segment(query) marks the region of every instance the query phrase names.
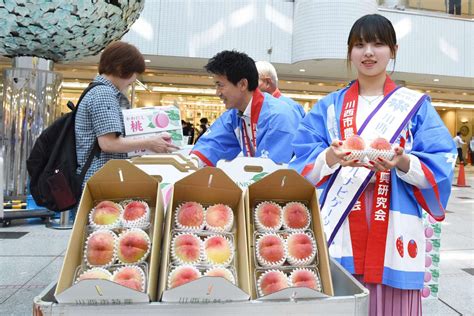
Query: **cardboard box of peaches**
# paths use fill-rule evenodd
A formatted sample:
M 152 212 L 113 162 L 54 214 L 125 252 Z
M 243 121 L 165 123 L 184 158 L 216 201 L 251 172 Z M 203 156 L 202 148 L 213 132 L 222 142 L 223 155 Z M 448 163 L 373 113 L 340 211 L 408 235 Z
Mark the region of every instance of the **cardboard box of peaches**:
M 111 160 L 87 181 L 78 208 L 76 217 L 55 293 L 56 300 L 60 303 L 89 304 L 108 304 L 147 303 L 151 300 L 155 300 L 160 257 L 163 214 L 162 198 L 159 189 L 159 182 L 126 160 Z
M 314 187 L 293 170 L 278 170 L 248 187 L 245 193 L 219 168 L 203 168 L 176 182 L 166 216 L 163 223 L 163 205 L 158 181 L 128 162 L 118 160 L 109 162 L 88 181 L 83 193 L 55 295 L 59 303 L 105 304 L 118 303 L 133 303 L 155 301 L 187 303 L 242 301 L 253 299 L 319 298 L 334 295 L 327 251 Z M 113 250 L 119 258 L 114 265 L 104 267 L 111 271 L 112 278 L 101 279 L 81 277 L 90 262 L 89 253 L 96 254 L 105 249 L 102 244 L 94 248 L 91 241 L 91 219 L 99 207 L 101 202 L 108 201 L 119 203 L 124 200 L 146 201 L 150 210 L 150 225 L 147 231 L 150 240 L 149 253 L 144 262 L 124 264 L 125 267 L 140 265 L 145 272 L 145 282 L 142 288 L 137 287 L 137 276 L 132 273 L 118 273 L 123 257 L 119 242 Z M 275 231 L 264 232 L 260 235 L 278 235 L 283 243 L 284 259 L 275 264 L 262 266 L 258 258 L 266 251 L 255 251 L 259 230 L 255 226 L 256 207 L 264 201 L 280 206 L 277 216 L 283 222 L 285 204 L 297 203 L 305 213 L 304 229 L 290 229 L 286 226 Z M 295 249 L 302 247 L 304 253 L 310 245 L 309 258 L 298 260 L 287 255 L 289 235 L 303 235 L 302 243 L 296 238 Z M 132 238 L 126 245 L 139 250 L 144 248 Z M 269 274 L 264 281 L 265 271 L 277 270 L 277 275 Z M 117 233 L 118 240 L 127 227 L 121 227 Z M 131 251 L 127 252 L 132 256 L 141 256 Z M 276 254 L 281 253 L 282 248 L 277 247 Z

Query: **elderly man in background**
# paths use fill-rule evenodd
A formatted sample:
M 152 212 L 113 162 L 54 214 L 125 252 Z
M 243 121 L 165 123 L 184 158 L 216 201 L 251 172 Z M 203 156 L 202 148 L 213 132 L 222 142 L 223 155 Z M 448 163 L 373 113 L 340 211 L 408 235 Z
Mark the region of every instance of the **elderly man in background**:
M 281 94 L 281 92 L 278 88 L 278 78 L 276 70 L 272 64 L 266 61 L 257 61 L 256 64 L 259 76 L 259 84 L 258 86 L 261 91 L 271 94 L 272 96 L 281 100 L 293 107 L 300 113 L 301 117 L 305 117 L 305 113 L 303 107 L 292 99 Z

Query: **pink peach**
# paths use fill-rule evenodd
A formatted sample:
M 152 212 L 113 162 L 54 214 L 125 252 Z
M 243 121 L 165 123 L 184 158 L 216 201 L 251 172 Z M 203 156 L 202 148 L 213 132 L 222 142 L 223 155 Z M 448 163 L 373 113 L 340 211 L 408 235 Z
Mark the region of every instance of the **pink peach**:
M 281 221 L 281 209 L 277 204 L 262 202 L 258 207 L 256 214 L 257 218 L 262 225 L 266 227 L 271 228 L 278 226 Z
M 143 277 L 143 273 L 139 267 L 135 267 L 131 266 L 127 267 L 128 266 L 121 268 L 114 273 L 113 277 L 113 281 L 123 286 L 139 291 L 143 291 L 143 284 L 144 282 Z
M 390 143 L 384 138 L 383 138 L 380 137 L 375 139 L 371 142 L 370 147 L 377 150 L 391 150 L 392 148 Z
M 285 258 L 285 251 L 284 244 L 282 241 L 282 239 L 275 235 L 263 235 L 257 242 L 258 252 L 261 258 L 269 263 L 275 263 L 279 262 Z
M 224 237 L 219 235 L 214 235 L 216 236 L 211 236 L 206 239 L 204 243 L 204 249 L 207 261 L 213 264 L 226 264 L 233 256 L 233 250 L 231 246 L 230 241 Z
M 174 256 L 183 262 L 188 263 L 193 263 L 199 261 L 200 258 L 201 242 L 198 236 L 191 234 L 183 234 L 175 237 L 173 245 L 174 252 Z
M 289 236 L 287 241 L 288 249 L 288 255 L 296 259 L 302 260 L 306 259 L 311 256 L 314 250 L 313 242 L 311 239 L 311 237 L 303 233 L 297 233 Z
M 123 219 L 129 221 L 133 221 L 141 218 L 142 217 L 146 214 L 146 207 L 143 202 L 137 201 L 132 201 L 126 205 L 123 214 Z
M 195 267 L 191 266 L 180 266 L 176 268 L 170 273 L 169 280 L 169 288 L 174 288 L 195 280 L 199 278 L 201 275 L 199 271 Z
M 204 214 L 202 206 L 196 202 L 187 202 L 179 207 L 177 215 L 177 221 L 182 225 L 188 227 L 199 227 L 203 224 L 204 220 Z
M 223 204 L 215 204 L 217 205 L 210 206 L 206 211 L 206 224 L 214 228 L 219 228 L 224 229 L 229 223 L 232 219 L 231 216 L 231 212 L 229 212 L 229 207 Z
M 93 268 L 84 272 L 79 276 L 78 281 L 80 281 L 88 279 L 98 279 L 111 280 L 112 276 L 110 272 L 102 268 Z
M 318 287 L 318 282 L 314 273 L 308 270 L 303 269 L 299 270 L 294 270 L 290 277 L 291 279 L 292 286 L 297 287 L 307 287 L 313 289 L 317 289 Z
M 289 203 L 284 207 L 283 212 L 283 219 L 285 226 L 291 229 L 304 229 L 308 226 L 309 222 L 309 216 L 308 212 L 303 204 L 294 202 L 293 203 Z
M 270 270 L 260 276 L 259 281 L 260 288 L 261 292 L 261 295 L 267 295 L 279 291 L 288 287 L 288 280 L 286 276 L 283 272 Z
M 149 250 L 150 240 L 147 234 L 143 231 L 136 229 L 138 230 L 132 230 L 126 231 L 120 235 L 119 239 L 118 252 L 118 257 L 121 262 L 126 263 L 133 263 L 141 261 L 148 252 Z
M 343 144 L 343 148 L 353 150 L 364 150 L 366 146 L 364 141 L 363 138 L 358 135 L 353 135 L 345 140 Z
M 92 215 L 92 220 L 94 224 L 101 225 L 110 225 L 114 223 L 119 219 L 120 213 L 120 209 L 106 205 L 107 206 L 99 206 L 100 204 L 94 208 Z
M 86 256 L 89 265 L 106 265 L 111 263 L 114 257 L 114 253 L 115 241 L 114 235 L 108 231 L 97 231 L 90 235 L 87 241 Z

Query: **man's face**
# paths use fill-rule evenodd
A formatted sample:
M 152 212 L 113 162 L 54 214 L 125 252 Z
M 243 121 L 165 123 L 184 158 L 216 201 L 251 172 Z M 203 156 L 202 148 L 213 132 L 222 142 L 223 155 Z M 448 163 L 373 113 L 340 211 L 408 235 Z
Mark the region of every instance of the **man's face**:
M 240 109 L 243 105 L 245 96 L 245 92 L 247 89 L 246 79 L 243 79 L 235 85 L 227 79 L 226 75 L 220 75 L 214 74 L 213 78 L 216 88 L 216 95 L 222 100 L 225 105 L 226 109 L 230 109 L 235 108 Z
M 258 88 L 263 92 L 271 93 L 270 89 L 271 79 L 267 76 L 263 75 L 259 75 Z

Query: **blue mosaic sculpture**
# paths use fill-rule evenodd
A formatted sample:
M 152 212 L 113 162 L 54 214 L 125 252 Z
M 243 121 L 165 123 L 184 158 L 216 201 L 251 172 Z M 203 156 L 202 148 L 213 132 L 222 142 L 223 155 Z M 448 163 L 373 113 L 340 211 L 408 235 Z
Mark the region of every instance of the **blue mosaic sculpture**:
M 109 43 L 122 37 L 129 29 L 139 16 L 144 6 L 144 0 L 77 0 L 73 1 L 61 0 L 0 0 L 0 54 L 8 57 L 21 56 L 34 56 L 59 61 L 69 61 L 97 54 Z

